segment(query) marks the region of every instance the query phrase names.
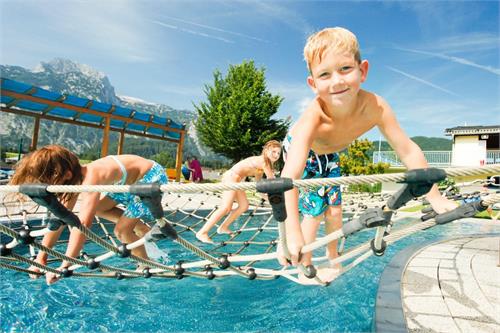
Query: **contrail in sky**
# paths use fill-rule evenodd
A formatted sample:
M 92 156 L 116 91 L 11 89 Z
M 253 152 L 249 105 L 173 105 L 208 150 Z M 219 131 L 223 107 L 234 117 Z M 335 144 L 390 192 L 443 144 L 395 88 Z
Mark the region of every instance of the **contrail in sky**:
M 211 35 L 201 32 L 191 30 L 164 23 L 157 21 L 151 21 L 151 22 L 169 29 L 177 30 L 199 36 L 218 40 L 222 41 L 226 43 L 235 43 L 234 41 L 221 37 Z
M 395 68 L 390 66 L 386 66 L 389 70 L 393 71 L 411 79 L 429 86 L 457 97 L 461 97 L 459 95 L 453 92 L 441 87 L 434 84 L 425 80 L 412 75 L 399 70 Z
M 260 42 L 269 43 L 269 41 L 256 37 L 255 37 L 240 33 L 222 29 L 215 27 L 210 26 L 197 23 L 173 17 L 167 16 L 162 16 L 170 19 L 175 20 L 180 22 L 189 24 L 221 32 L 251 39 L 255 40 Z
M 478 64 L 475 63 L 466 59 L 452 56 L 444 55 L 446 54 L 435 53 L 424 51 L 409 49 L 404 48 L 396 47 L 396 49 L 404 51 L 422 54 L 428 55 L 439 58 L 462 64 L 481 69 L 482 70 L 493 73 L 493 74 L 500 75 L 500 69 L 489 66 L 485 66 Z

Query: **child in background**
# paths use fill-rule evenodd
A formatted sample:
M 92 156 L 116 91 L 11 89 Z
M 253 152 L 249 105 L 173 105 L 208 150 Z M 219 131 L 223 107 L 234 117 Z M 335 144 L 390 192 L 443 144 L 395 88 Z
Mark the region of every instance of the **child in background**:
M 126 185 L 138 183 L 155 183 L 166 184 L 168 180 L 163 167 L 153 161 L 134 155 L 107 156 L 82 166 L 79 161 L 77 156 L 62 146 L 50 145 L 32 152 L 23 158 L 17 166 L 13 177 L 10 182 L 11 186 L 29 183 L 43 183 L 54 185 Z M 120 241 L 129 244 L 137 240 L 144 235 L 148 228 L 140 219 L 153 220 L 151 213 L 145 204 L 141 202 L 140 198 L 129 193 L 109 193 L 86 192 L 82 193 L 57 193 L 58 200 L 70 211 L 75 207 L 78 197 L 82 197 L 79 215 L 79 219 L 84 226 L 90 228 L 95 215 L 107 219 L 116 223 L 114 232 Z M 85 242 L 85 236 L 76 228 L 72 228 L 67 246 L 66 256 L 77 257 Z M 62 225 L 58 230 L 47 233 L 43 239 L 42 244 L 50 248 L 54 247 L 64 228 Z M 144 245 L 131 250 L 134 255 L 144 258 L 148 258 Z M 47 264 L 47 253 L 40 251 L 36 259 L 41 264 Z M 47 272 L 46 279 L 48 284 L 56 282 L 59 277 L 55 274 Z M 59 269 L 71 266 L 69 262 L 63 261 Z M 116 204 L 123 204 L 126 208 L 125 212 L 118 208 Z M 134 228 L 139 235 L 135 233 Z
M 185 180 L 188 181 L 190 180 L 191 173 L 194 171 L 189 167 L 190 162 L 190 158 L 188 158 L 184 163 L 182 166 L 181 171 Z
M 275 140 L 271 140 L 264 145 L 261 155 L 249 157 L 237 163 L 230 169 L 223 174 L 222 178 L 222 182 L 240 182 L 244 181 L 246 177 L 255 177 L 256 181 L 260 180 L 265 172 L 267 179 L 274 178 L 273 165 L 279 159 L 281 152 L 281 143 Z M 224 191 L 222 195 L 222 203 L 210 217 L 203 227 L 197 232 L 196 237 L 201 241 L 207 243 L 213 243 L 208 234 L 210 230 L 224 215 L 229 214 L 223 223 L 218 227 L 217 232 L 220 234 L 231 234 L 229 227 L 231 223 L 247 210 L 249 206 L 248 200 L 244 191 L 239 191 L 233 190 L 231 191 Z M 234 200 L 237 202 L 237 207 L 232 209 Z
M 193 182 L 197 183 L 203 181 L 203 174 L 202 170 L 201 165 L 196 156 L 193 156 L 189 165 L 189 166 L 192 172 L 192 178 Z
M 284 144 L 285 165 L 281 175 L 292 179 L 334 177 L 340 176 L 338 152 L 346 148 L 352 141 L 376 126 L 381 131 L 406 167 L 410 169 L 429 167 L 421 150 L 402 130 L 389 104 L 382 97 L 360 88 L 368 76 L 369 62 L 361 59 L 357 38 L 353 33 L 341 27 L 324 29 L 310 36 L 304 49 L 304 55 L 309 71 L 307 83 L 316 96 L 298 120 L 291 128 Z M 295 189 L 285 192 L 285 198 L 287 215 L 286 226 L 286 238 L 293 265 L 299 264 L 299 252 L 303 246 L 314 241 L 321 221 L 325 221 L 326 233 L 330 233 L 342 227 L 341 195 L 338 186 L 322 186 L 318 189 L 299 191 Z M 456 207 L 452 202 L 442 198 L 436 186 L 427 194 L 427 198 L 436 212 L 441 213 Z M 318 273 L 321 279 L 332 280 L 338 273 L 339 266 Z M 330 260 L 338 257 L 336 241 L 328 244 L 327 253 Z M 300 262 L 306 265 L 311 264 L 311 253 L 303 255 Z M 282 265 L 288 264 L 280 248 L 277 254 Z M 304 216 L 302 226 L 299 222 L 299 208 Z

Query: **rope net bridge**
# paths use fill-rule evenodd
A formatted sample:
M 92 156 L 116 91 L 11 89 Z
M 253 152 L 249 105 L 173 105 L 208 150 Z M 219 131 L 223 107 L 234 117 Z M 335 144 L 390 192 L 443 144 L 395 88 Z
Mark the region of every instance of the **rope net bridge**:
M 316 275 L 317 269 L 341 264 L 341 274 L 356 266 L 371 255 L 382 256 L 389 245 L 415 232 L 465 217 L 471 217 L 500 201 L 499 192 L 475 193 L 450 198 L 463 201 L 455 210 L 437 216 L 427 205 L 420 217 L 413 216 L 411 223 L 399 223 L 400 207 L 422 205 L 422 198 L 434 184 L 448 177 L 496 175 L 500 173 L 500 164 L 477 168 L 429 169 L 412 170 L 405 173 L 319 179 L 295 180 L 280 178 L 253 183 L 182 184 L 108 185 L 83 186 L 34 184 L 0 186 L 0 195 L 4 197 L 0 209 L 0 267 L 35 275 L 51 272 L 63 277 L 148 278 L 152 277 L 171 278 L 195 277 L 213 279 L 217 277 L 239 276 L 250 279 L 271 280 L 280 276 L 299 283 L 298 274 L 302 274 L 321 285 L 328 285 Z M 325 185 L 350 185 L 377 182 L 399 182 L 404 185 L 394 194 L 344 193 L 343 205 L 344 219 L 342 228 L 302 247 L 302 253 L 314 252 L 313 265 L 283 268 L 277 261 L 276 249 L 279 243 L 285 255 L 289 255 L 286 241 L 284 192 L 293 188 L 312 188 Z M 155 220 L 149 223 L 150 230 L 134 243 L 120 243 L 113 234 L 114 223 L 96 217 L 91 229 L 82 225 L 77 216 L 59 203 L 54 193 L 68 193 L 89 192 L 129 192 L 140 197 L 150 210 Z M 194 236 L 217 207 L 206 203 L 220 202 L 220 190 L 243 190 L 249 193 L 250 209 L 232 225 L 234 231 L 229 235 L 217 235 L 215 231 L 210 237 L 218 241 L 214 244 L 200 243 Z M 42 245 L 41 237 L 52 230 L 57 230 L 62 225 L 77 228 L 85 235 L 87 241 L 78 259 L 65 256 L 68 231 L 53 249 Z M 327 244 L 339 239 L 339 257 L 332 260 L 320 255 Z M 132 255 L 130 250 L 145 245 L 149 260 Z M 46 265 L 35 261 L 37 251 L 45 251 L 50 257 Z M 53 267 L 64 259 L 72 265 L 60 271 Z M 360 234 L 365 241 L 350 244 L 350 237 Z M 11 200 L 16 194 L 21 194 L 29 200 Z

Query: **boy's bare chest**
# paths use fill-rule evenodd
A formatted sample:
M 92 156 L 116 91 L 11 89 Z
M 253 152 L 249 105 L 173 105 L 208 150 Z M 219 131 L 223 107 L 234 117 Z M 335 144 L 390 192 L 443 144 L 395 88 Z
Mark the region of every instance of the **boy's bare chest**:
M 346 148 L 355 140 L 375 126 L 375 120 L 367 118 L 365 119 L 357 119 L 356 121 L 337 123 L 322 124 L 317 130 L 315 139 L 312 145 L 312 150 L 319 154 L 323 154 L 341 151 Z

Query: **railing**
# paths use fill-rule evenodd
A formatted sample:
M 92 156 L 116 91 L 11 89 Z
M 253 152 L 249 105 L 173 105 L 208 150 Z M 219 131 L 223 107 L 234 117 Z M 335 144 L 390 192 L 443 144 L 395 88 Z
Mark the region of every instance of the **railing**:
M 451 166 L 452 152 L 450 151 L 423 151 L 424 155 L 428 161 L 429 165 L 438 167 L 441 166 Z M 374 151 L 372 159 L 373 163 L 383 162 L 388 163 L 392 166 L 404 166 L 394 151 Z M 486 160 L 486 164 L 496 164 L 500 163 L 500 150 L 487 150 Z
M 429 165 L 438 167 L 441 166 L 447 166 L 451 165 L 452 151 L 424 151 L 423 153 L 429 164 Z M 388 163 L 392 166 L 403 166 L 403 165 L 396 153 L 393 151 L 375 151 L 373 154 L 373 163 L 383 162 Z M 496 159 L 500 161 L 500 156 L 496 156 Z
M 500 163 L 500 150 L 487 150 L 486 164 L 495 164 Z

